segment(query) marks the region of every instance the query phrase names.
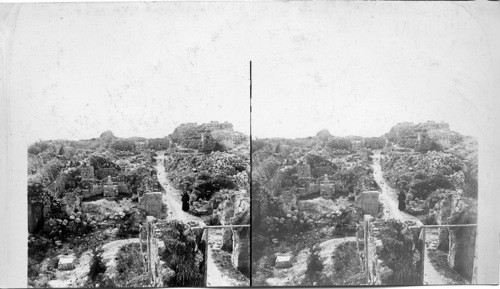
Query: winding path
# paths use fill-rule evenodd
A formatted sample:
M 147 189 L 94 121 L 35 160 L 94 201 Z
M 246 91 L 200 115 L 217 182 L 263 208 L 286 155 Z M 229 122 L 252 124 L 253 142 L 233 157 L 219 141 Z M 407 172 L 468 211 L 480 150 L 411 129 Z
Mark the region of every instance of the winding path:
M 381 163 L 382 156 L 380 151 L 376 150 L 373 156 L 373 162 L 372 166 L 374 179 L 380 187 L 382 191 L 380 195 L 380 200 L 384 208 L 384 219 L 395 219 L 403 221 L 410 220 L 416 222 L 420 226 L 424 224 L 416 217 L 400 211 L 398 209 L 397 192 L 388 185 L 383 177 Z M 427 249 L 426 252 L 426 257 L 424 261 L 424 285 L 432 285 L 455 284 L 454 281 L 441 275 L 434 267 L 430 261 Z M 426 245 L 430 241 L 426 240 Z
M 202 219 L 182 211 L 181 193 L 171 185 L 168 179 L 164 164 L 165 157 L 164 152 L 158 152 L 157 163 L 156 167 L 158 180 L 165 191 L 162 198 L 163 203 L 167 205 L 168 214 L 167 219 L 178 220 L 185 222 L 193 222 L 198 223 L 198 226 L 206 226 Z M 223 274 L 221 270 L 214 261 L 212 246 L 208 246 L 207 275 L 207 287 L 236 286 L 241 286 L 239 281 Z

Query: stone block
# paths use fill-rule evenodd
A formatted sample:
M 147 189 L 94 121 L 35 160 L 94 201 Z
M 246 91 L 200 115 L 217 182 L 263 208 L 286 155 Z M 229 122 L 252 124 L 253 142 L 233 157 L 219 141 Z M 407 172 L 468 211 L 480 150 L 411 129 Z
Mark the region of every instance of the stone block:
M 293 267 L 291 262 L 292 256 L 290 255 L 278 255 L 276 258 L 275 263 L 275 267 L 280 269 Z
M 375 217 L 378 215 L 380 207 L 379 200 L 379 194 L 381 194 L 377 191 L 366 191 L 364 192 L 363 192 L 357 197 L 355 202 L 355 206 L 361 209 L 363 213 L 363 214 L 367 214 L 371 215 Z
M 59 259 L 58 266 L 58 270 L 73 270 L 75 267 L 75 263 L 74 265 L 75 259 L 75 257 L 71 256 L 64 256 Z
M 104 185 L 104 189 L 103 194 L 104 197 L 114 197 L 118 196 L 118 189 L 117 185 Z
M 324 184 L 320 184 L 320 195 L 325 199 L 333 199 L 335 196 L 335 192 L 334 185 L 331 183 L 322 183 Z
M 153 192 L 149 193 L 146 193 L 140 198 L 139 202 L 139 206 L 146 211 L 146 215 L 151 216 L 155 216 L 153 217 L 160 218 L 161 216 L 163 203 L 162 202 L 162 193 L 160 192 Z

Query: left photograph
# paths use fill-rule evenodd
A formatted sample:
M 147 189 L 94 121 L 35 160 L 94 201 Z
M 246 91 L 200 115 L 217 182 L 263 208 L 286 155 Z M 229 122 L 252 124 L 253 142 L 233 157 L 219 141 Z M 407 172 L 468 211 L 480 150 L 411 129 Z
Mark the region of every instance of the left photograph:
M 211 30 L 195 12 L 205 9 L 210 13 L 211 6 L 165 3 L 54 4 L 24 4 L 19 11 L 12 49 L 11 75 L 13 106 L 24 114 L 17 119 L 26 139 L 27 173 L 26 189 L 28 268 L 27 283 L 29 287 L 194 287 L 249 286 L 250 248 L 250 210 L 249 179 L 250 169 L 248 61 L 225 61 L 209 47 L 210 37 L 189 37 L 201 29 L 209 35 Z M 174 26 L 181 20 L 191 22 L 180 33 Z

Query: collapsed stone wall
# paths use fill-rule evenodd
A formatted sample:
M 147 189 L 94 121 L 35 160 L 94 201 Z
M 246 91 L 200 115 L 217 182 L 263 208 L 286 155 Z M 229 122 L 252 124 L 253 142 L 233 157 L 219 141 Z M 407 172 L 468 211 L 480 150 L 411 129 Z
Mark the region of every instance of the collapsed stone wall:
M 234 267 L 244 274 L 248 276 L 250 268 L 250 229 L 245 227 L 246 228 L 223 228 L 223 240 L 222 249 L 233 253 L 231 259 Z M 243 190 L 230 196 L 222 202 L 219 205 L 217 214 L 222 225 L 243 225 L 250 224 L 250 200 L 246 193 Z
M 244 141 L 247 141 L 247 137 L 242 134 L 233 131 L 233 126 L 229 123 L 210 122 L 199 125 L 196 123 L 190 123 L 182 124 L 174 130 L 170 137 L 173 141 L 186 148 L 199 150 L 201 151 L 208 152 L 225 148 L 226 150 L 234 147 Z
M 448 261 L 451 267 L 452 267 L 464 277 L 471 281 L 473 277 L 476 243 L 477 227 L 457 227 L 449 229 L 449 250 Z M 450 216 L 449 221 L 450 224 L 473 224 L 477 223 L 477 200 L 457 197 L 452 199 Z
M 448 253 L 448 264 L 469 281 L 473 278 L 475 250 L 475 246 L 477 231 L 477 227 L 447 227 L 445 228 L 439 228 L 439 238 L 438 249 Z M 477 223 L 477 201 L 473 199 L 463 197 L 460 192 L 444 191 L 439 191 L 429 199 L 430 203 L 434 205 L 430 212 L 437 225 L 442 225 L 473 224 Z

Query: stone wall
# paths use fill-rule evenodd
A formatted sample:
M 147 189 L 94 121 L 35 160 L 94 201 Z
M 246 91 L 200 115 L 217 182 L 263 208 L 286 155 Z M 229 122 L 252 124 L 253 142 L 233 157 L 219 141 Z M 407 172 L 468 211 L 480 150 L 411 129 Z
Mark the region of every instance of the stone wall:
M 473 278 L 473 274 L 475 265 L 474 263 L 476 244 L 477 228 L 474 227 L 449 228 L 449 250 L 448 261 L 451 267 L 452 267 L 470 282 Z M 477 201 L 473 199 L 463 198 L 456 196 L 452 199 L 451 208 L 451 212 L 449 220 L 449 224 L 477 224 Z
M 213 151 L 218 149 L 229 150 L 245 142 L 250 142 L 247 136 L 238 132 L 233 131 L 233 126 L 229 123 L 210 122 L 205 124 L 197 125 L 197 123 L 190 123 L 182 124 L 174 130 L 174 131 L 169 137 L 175 142 L 181 146 L 186 148 L 198 150 L 205 152 Z
M 67 213 L 65 214 L 70 215 L 76 210 L 74 209 L 80 208 L 81 200 L 81 198 L 76 191 L 72 191 L 74 192 L 67 192 L 62 199 L 61 205 L 62 203 L 63 207 L 63 210 Z
M 250 230 L 247 226 L 243 228 L 232 228 L 233 236 L 233 251 L 231 260 L 234 267 L 236 268 L 245 275 L 249 277 L 250 269 Z M 233 219 L 234 224 L 250 224 L 250 212 L 248 207 L 243 211 L 239 211 L 237 210 Z
M 223 229 L 223 244 L 222 249 L 232 252 L 231 260 L 234 267 L 244 274 L 248 275 L 250 268 L 250 232 L 249 228 L 230 228 L 226 229 Z M 243 191 L 236 192 L 220 204 L 218 210 L 218 215 L 222 225 L 237 225 L 250 224 L 250 199 L 245 196 L 247 192 Z
M 219 205 L 220 209 L 218 212 L 219 219 L 222 225 L 230 225 L 232 219 L 234 215 L 234 207 L 236 196 L 234 195 L 230 198 L 225 200 Z M 233 248 L 233 241 L 232 230 L 229 228 L 223 228 L 223 233 L 222 248 L 223 250 L 231 252 Z
M 328 199 L 333 199 L 335 196 L 335 192 L 334 183 L 330 182 L 328 178 L 328 175 L 325 174 L 323 181 L 320 184 L 320 194 L 323 198 Z

